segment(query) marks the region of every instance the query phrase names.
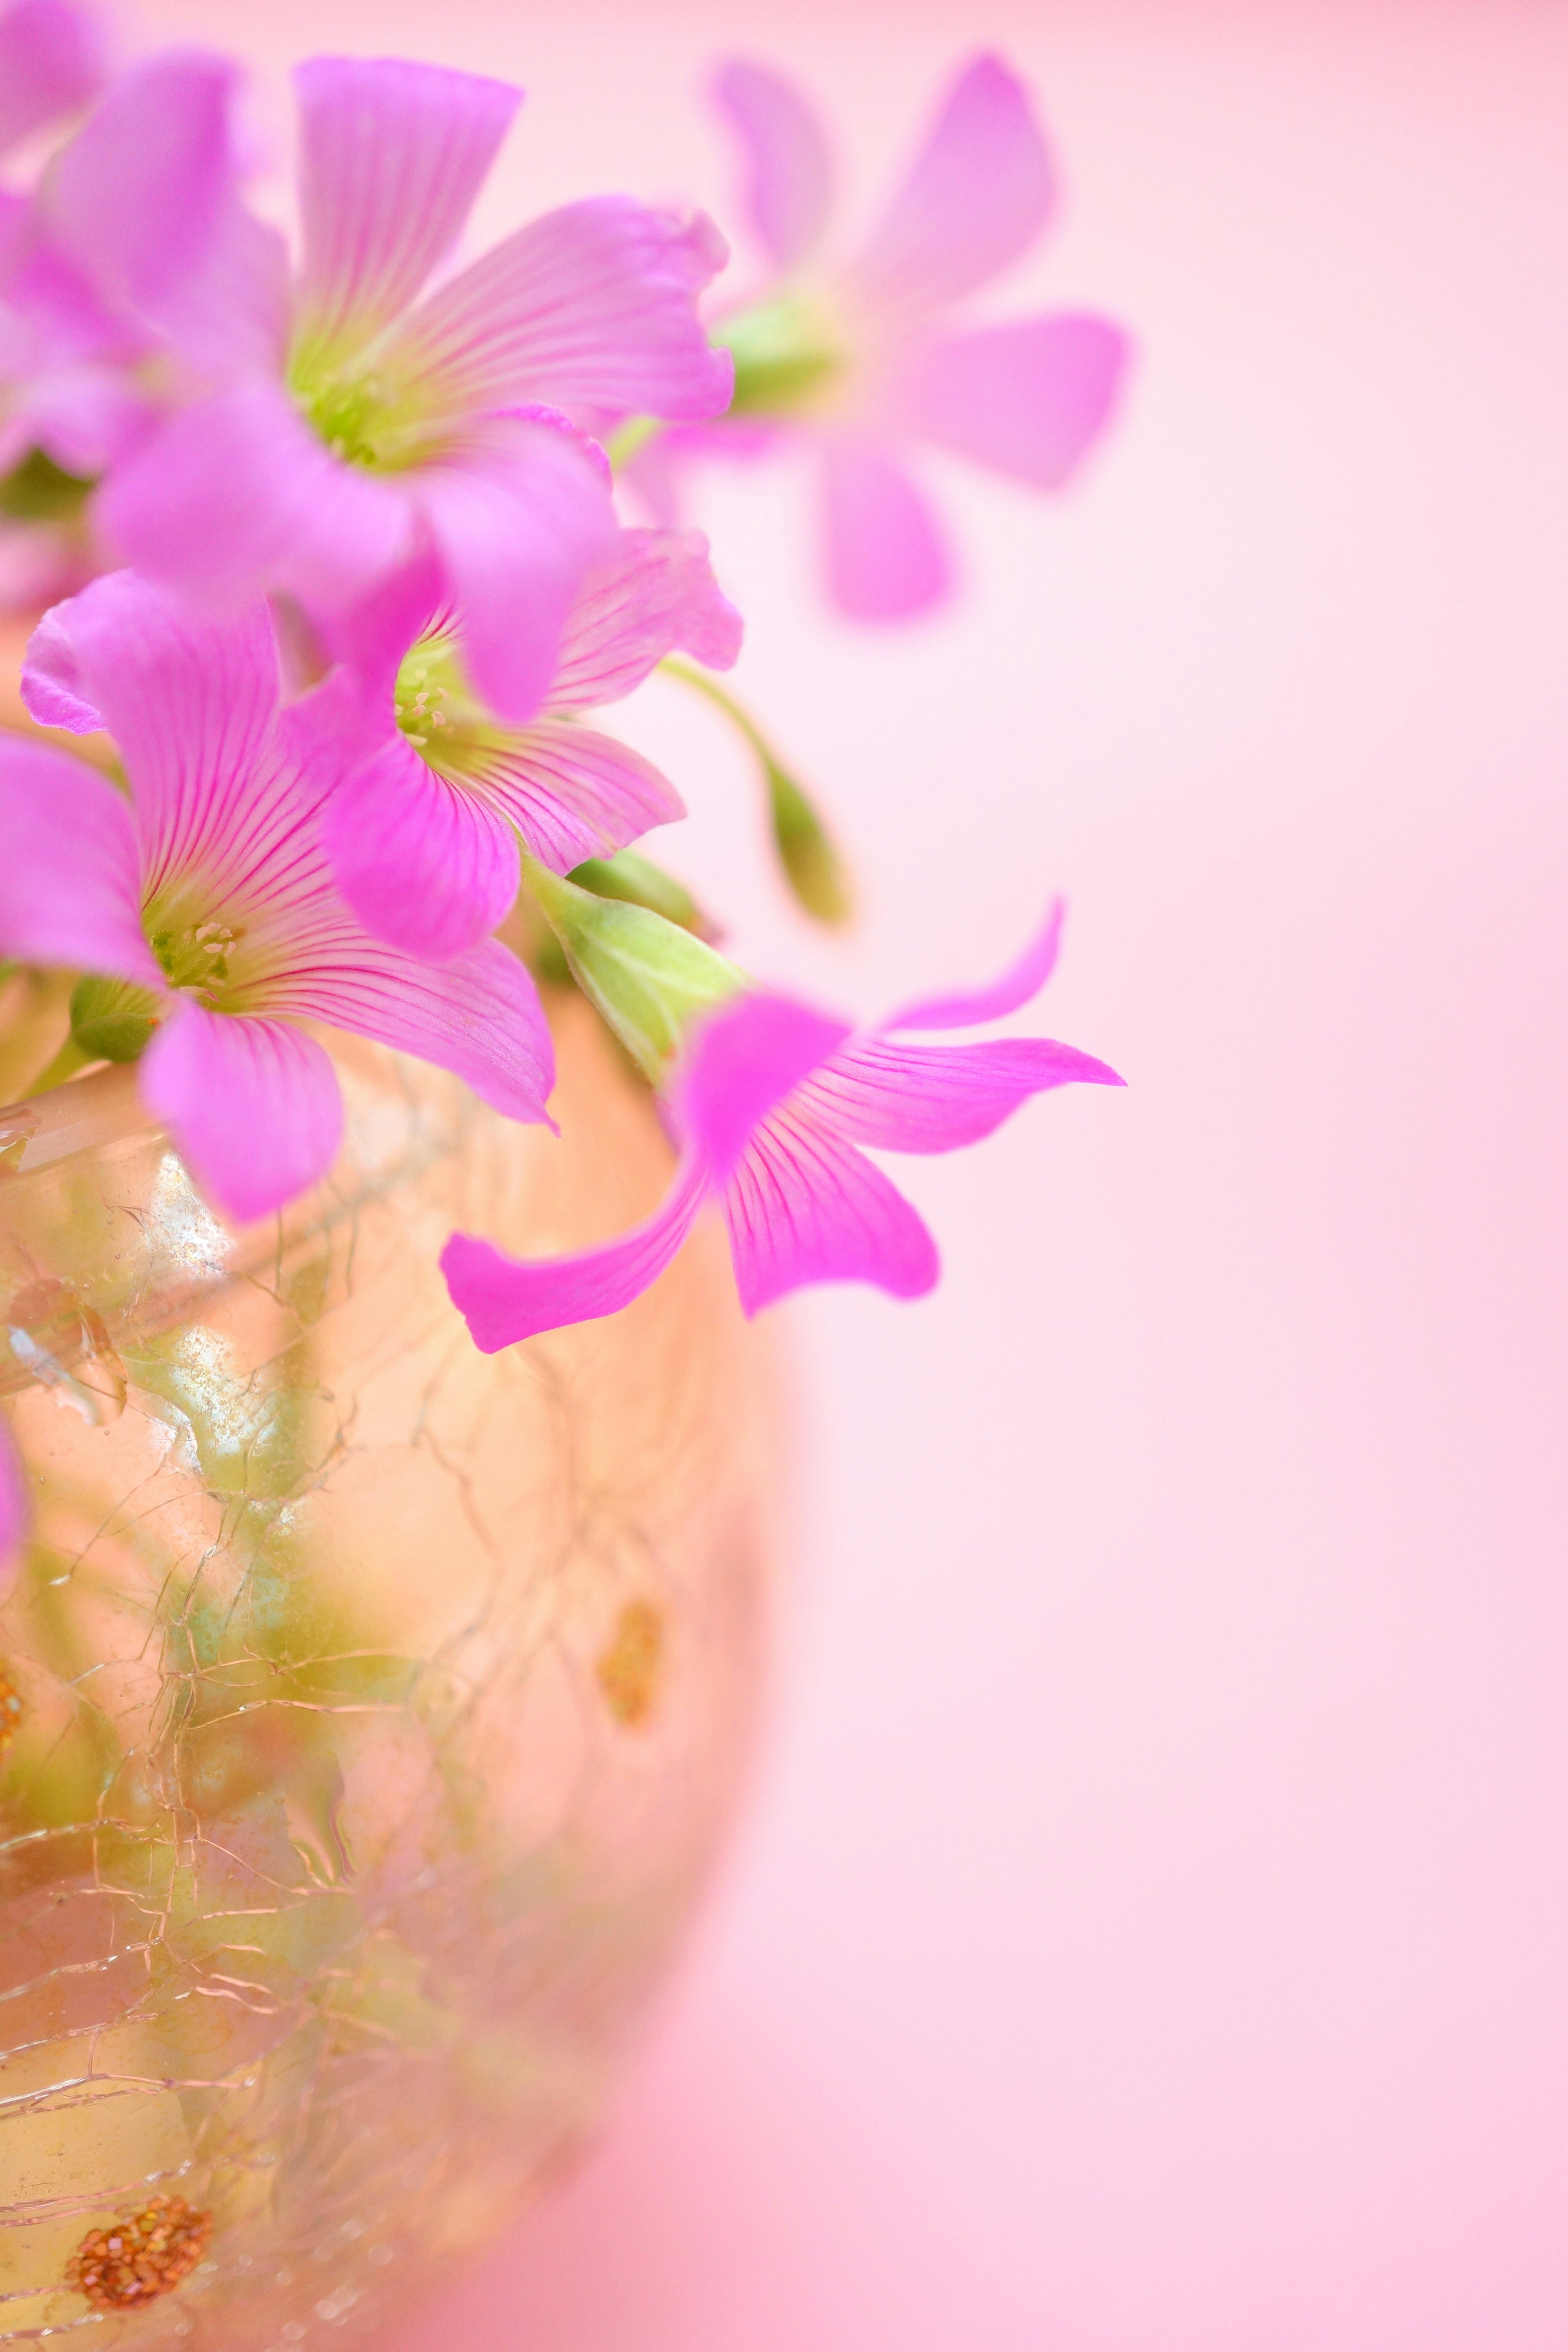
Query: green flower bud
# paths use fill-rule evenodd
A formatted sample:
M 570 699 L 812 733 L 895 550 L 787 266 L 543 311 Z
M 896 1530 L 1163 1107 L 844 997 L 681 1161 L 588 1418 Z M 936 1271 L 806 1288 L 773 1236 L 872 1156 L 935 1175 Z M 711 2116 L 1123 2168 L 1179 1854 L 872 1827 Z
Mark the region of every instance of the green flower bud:
M 645 905 L 599 897 L 524 856 L 524 879 L 560 944 L 574 978 L 647 1077 L 656 1087 L 663 1081 L 693 1018 L 744 988 L 746 975 L 691 933 Z

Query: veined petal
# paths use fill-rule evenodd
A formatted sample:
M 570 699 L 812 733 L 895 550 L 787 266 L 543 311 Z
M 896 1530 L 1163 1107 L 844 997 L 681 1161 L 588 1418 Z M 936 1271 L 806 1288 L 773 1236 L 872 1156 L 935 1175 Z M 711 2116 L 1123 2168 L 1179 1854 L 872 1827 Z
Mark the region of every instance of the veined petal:
M 856 1143 L 910 1153 L 939 1153 L 984 1139 L 1034 1094 L 1074 1082 L 1121 1085 L 1122 1081 L 1107 1065 L 1069 1046 L 1041 1039 L 1011 1039 L 946 1046 L 909 1045 L 885 1038 L 858 1038 L 805 1083 L 801 1101 L 821 1125 Z
M 119 747 L 131 786 L 142 843 L 143 893 L 150 897 L 200 857 L 206 870 L 219 872 L 240 837 L 251 836 L 257 776 L 266 763 L 279 698 L 278 654 L 266 606 L 258 601 L 233 623 L 205 621 L 133 572 L 103 576 L 48 615 L 29 655 L 24 685 L 36 716 L 50 709 L 49 692 L 75 695 L 80 710 L 97 713 Z
M 952 574 L 945 545 L 930 506 L 901 467 L 875 443 L 837 436 L 826 444 L 824 457 L 828 586 L 836 604 L 852 618 L 875 624 L 910 617 L 936 604 L 950 590 Z
M 934 1286 L 941 1268 L 935 1244 L 920 1216 L 873 1163 L 819 1118 L 802 1108 L 796 1097 L 771 1115 L 754 1134 L 725 1188 L 724 1204 L 741 1299 L 748 1316 L 805 1284 L 850 1280 L 868 1281 L 902 1298 L 921 1296 Z
M 342 463 L 327 450 L 277 386 L 254 382 L 180 413 L 114 473 L 97 496 L 96 517 L 104 537 L 145 573 L 205 605 L 233 609 L 268 589 L 282 589 L 330 612 L 361 598 L 410 551 L 415 528 L 408 490 Z
M 102 26 L 96 14 L 68 0 L 15 0 L 0 16 L 0 153 L 7 151 L 34 131 L 85 105 L 107 79 L 108 63 Z
M 324 1021 L 418 1056 L 461 1076 L 491 1106 L 521 1122 L 550 1124 L 545 1106 L 554 1081 L 553 1048 L 534 983 L 518 957 L 491 939 L 439 965 L 418 960 L 361 931 L 356 922 L 335 922 L 322 908 L 314 938 L 267 990 L 268 1010 Z
M 787 998 L 764 992 L 750 992 L 727 1003 L 700 1024 L 686 1053 L 672 1100 L 680 1129 L 719 1184 L 726 1181 L 760 1123 L 849 1038 L 850 1024 Z
M 955 992 L 920 1001 L 898 1012 L 879 1025 L 883 1033 L 905 1030 L 937 1030 L 975 1025 L 1002 1018 L 1029 1003 L 1049 979 L 1058 960 L 1067 903 L 1059 898 L 1052 902 L 1042 926 L 1021 954 L 996 982 L 977 989 Z
M 141 929 L 140 852 L 131 808 L 105 777 L 66 752 L 19 736 L 0 734 L 0 957 L 93 971 L 163 987 L 163 975 Z
M 832 158 L 826 132 L 801 90 L 783 77 L 750 60 L 736 58 L 723 64 L 715 81 L 715 95 L 743 143 L 748 165 L 746 208 L 759 239 L 781 273 L 794 271 L 817 246 L 827 223 L 833 191 Z
M 468 428 L 449 462 L 422 469 L 417 477 L 422 510 L 437 545 L 472 678 L 492 710 L 513 722 L 531 719 L 547 698 L 567 615 L 591 569 L 614 547 L 616 529 L 606 474 L 580 437 L 545 418 L 509 416 L 487 419 Z
M 206 261 L 218 226 L 235 199 L 235 173 L 228 117 L 238 70 L 228 58 L 192 48 L 156 54 L 118 82 L 57 159 L 41 187 L 38 206 L 50 235 L 106 299 L 132 312 L 154 310 Z
M 1027 319 L 931 341 L 911 357 L 900 390 L 900 416 L 910 429 L 953 451 L 1037 488 L 1054 489 L 1065 485 L 1105 427 L 1114 409 L 1128 355 L 1127 340 L 1110 321 L 1090 315 L 1064 314 Z
M 318 1181 L 329 1170 L 342 1139 L 342 1110 L 338 1079 L 328 1055 L 316 1040 L 282 1021 L 214 1013 L 187 999 L 152 1040 L 140 1064 L 139 1085 L 148 1107 L 167 1123 L 201 1190 L 226 1214 L 240 1223 L 271 1213 Z
M 906 314 L 951 304 L 977 290 L 1027 249 L 1046 226 L 1055 196 L 1055 175 L 1045 139 L 1023 85 L 997 58 L 984 55 L 975 58 L 952 87 L 915 165 L 852 270 L 852 283 L 861 298 Z
M 521 102 L 522 92 L 510 85 L 447 68 L 398 60 L 317 58 L 296 68 L 293 77 L 300 115 L 300 204 L 303 243 L 299 324 L 300 340 L 344 356 L 359 349 L 406 309 L 458 240 L 476 196 Z
M 684 221 L 624 196 L 604 196 L 562 207 L 508 238 L 430 297 L 395 340 L 388 355 L 388 370 L 443 414 L 480 413 L 528 402 L 693 421 L 718 415 L 729 404 L 733 371 L 729 353 L 710 347 L 695 299 L 728 258 L 724 240 L 704 214 Z
M 547 1330 L 614 1314 L 647 1289 L 670 1263 L 688 1234 L 708 1191 L 706 1179 L 694 1160 L 684 1162 L 667 1198 L 653 1216 L 618 1240 L 594 1250 L 552 1259 L 528 1261 L 512 1260 L 487 1242 L 459 1233 L 451 1236 L 439 1263 L 454 1303 L 464 1316 L 476 1346 L 488 1354 Z
M 423 960 L 446 960 L 484 939 L 508 913 L 517 896 L 521 870 L 517 838 L 506 816 L 483 793 L 438 775 L 401 734 L 394 733 L 376 753 L 341 782 L 322 807 L 321 838 L 338 886 L 371 934 Z
M 700 530 L 624 530 L 613 551 L 596 567 L 574 605 L 566 625 L 547 705 L 552 711 L 592 709 L 617 700 L 630 693 L 668 653 L 682 649 L 711 669 L 731 667 L 740 651 L 743 627 L 740 614 L 722 594 L 712 573 L 707 540 Z
M 571 720 L 545 718 L 519 732 L 513 751 L 495 752 L 478 787 L 519 834 L 529 851 L 555 872 L 564 874 L 588 857 L 610 856 L 653 827 L 678 820 L 687 812 L 673 786 L 647 759 L 628 746 Z M 513 857 L 512 891 L 515 896 L 517 865 Z

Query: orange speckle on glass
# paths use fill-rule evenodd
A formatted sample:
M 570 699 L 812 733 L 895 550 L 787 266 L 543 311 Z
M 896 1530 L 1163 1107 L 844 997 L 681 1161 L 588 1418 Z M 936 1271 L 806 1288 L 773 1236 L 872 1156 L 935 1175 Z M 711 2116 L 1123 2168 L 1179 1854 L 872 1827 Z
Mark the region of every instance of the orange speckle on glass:
M 108 2230 L 90 2231 L 67 2267 L 66 2283 L 100 2310 L 125 2310 L 156 2299 L 175 2289 L 199 2263 L 212 2235 L 212 2217 L 180 2198 L 159 2195 Z
M 653 1711 L 664 1661 L 665 1642 L 663 1615 L 650 1601 L 640 1599 L 630 1601 L 621 1610 L 612 1642 L 597 1660 L 596 1674 L 610 1715 L 621 1727 L 633 1728 L 646 1723 Z
M 0 1758 L 4 1757 L 20 1727 L 24 1707 L 22 1697 L 5 1669 L 4 1664 L 0 1664 Z

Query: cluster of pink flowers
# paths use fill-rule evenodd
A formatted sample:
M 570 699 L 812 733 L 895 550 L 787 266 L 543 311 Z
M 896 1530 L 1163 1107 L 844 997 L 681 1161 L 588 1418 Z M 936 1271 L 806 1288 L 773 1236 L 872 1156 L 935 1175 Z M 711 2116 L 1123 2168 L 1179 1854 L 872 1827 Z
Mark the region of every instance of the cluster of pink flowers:
M 705 324 L 700 299 L 729 257 L 716 226 L 616 194 L 563 206 L 454 268 L 468 215 L 521 100 L 509 85 L 425 65 L 321 58 L 299 68 L 296 249 L 247 205 L 237 67 L 200 49 L 173 49 L 115 72 L 97 23 L 68 0 L 15 0 L 0 11 L 0 142 L 16 183 L 0 187 L 0 599 L 36 614 L 22 694 L 39 728 L 110 739 L 117 775 L 36 732 L 0 735 L 0 959 L 75 974 L 72 1034 L 46 1077 L 125 1059 L 209 1199 L 236 1220 L 269 1214 L 325 1174 L 339 1146 L 342 1107 L 322 1024 L 380 1040 L 452 1069 L 507 1118 L 550 1124 L 552 1047 L 533 977 L 495 931 L 526 891 L 576 980 L 657 1087 L 680 1156 L 669 1199 L 647 1225 L 583 1256 L 528 1265 L 457 1234 L 442 1258 L 451 1293 L 482 1349 L 619 1309 L 659 1274 L 707 1202 L 721 1206 L 748 1313 L 809 1282 L 857 1278 L 912 1297 L 937 1278 L 935 1244 L 867 1150 L 936 1153 L 981 1138 L 1042 1089 L 1115 1075 L 1088 1055 L 1037 1038 L 932 1044 L 942 1031 L 998 1021 L 1032 998 L 1055 960 L 1061 912 L 995 988 L 922 1003 L 868 1032 L 756 984 L 669 910 L 674 890 L 630 845 L 684 814 L 673 783 L 589 719 L 678 653 L 715 672 L 735 662 L 742 622 L 715 583 L 705 540 L 668 511 L 676 479 L 696 454 L 807 435 L 822 453 L 833 591 L 860 618 L 887 619 L 928 605 L 946 585 L 949 561 L 904 449 L 924 438 L 1046 488 L 1066 480 L 1110 414 L 1124 347 L 1108 322 L 1079 314 L 969 327 L 946 316 L 1037 236 L 1052 205 L 1051 163 L 1022 88 L 991 58 L 963 73 L 904 188 L 856 259 L 814 269 L 829 205 L 827 147 L 802 98 L 758 66 L 729 66 L 719 94 L 750 150 L 750 216 L 781 282 Z M 14 1464 L 0 1454 L 0 1558 L 24 1508 Z M 607 448 L 659 520 L 629 528 Z

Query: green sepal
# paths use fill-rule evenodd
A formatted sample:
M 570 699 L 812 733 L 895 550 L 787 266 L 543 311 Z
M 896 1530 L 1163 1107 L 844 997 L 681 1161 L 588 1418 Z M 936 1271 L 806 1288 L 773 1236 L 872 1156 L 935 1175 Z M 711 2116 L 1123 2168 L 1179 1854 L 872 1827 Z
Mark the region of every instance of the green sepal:
M 524 856 L 524 879 L 562 948 L 574 978 L 652 1084 L 662 1082 L 693 1018 L 744 988 L 746 975 L 689 932 L 645 905 L 599 897 Z
M 42 448 L 33 447 L 0 481 L 0 513 L 20 520 L 69 522 L 80 517 L 94 486 L 92 480 L 64 471 Z
M 143 986 L 119 979 L 89 976 L 79 981 L 71 994 L 69 1009 L 72 1040 L 88 1059 L 127 1063 L 138 1060 L 163 1015 L 158 996 Z
M 845 868 L 818 814 L 796 781 L 770 756 L 763 762 L 775 848 L 788 882 L 802 908 L 826 925 L 847 922 L 852 911 L 852 900 Z
M 607 859 L 589 858 L 572 870 L 567 878 L 599 898 L 621 900 L 647 908 L 710 943 L 718 936 L 714 927 L 689 891 L 679 880 L 634 850 L 623 849 Z

